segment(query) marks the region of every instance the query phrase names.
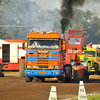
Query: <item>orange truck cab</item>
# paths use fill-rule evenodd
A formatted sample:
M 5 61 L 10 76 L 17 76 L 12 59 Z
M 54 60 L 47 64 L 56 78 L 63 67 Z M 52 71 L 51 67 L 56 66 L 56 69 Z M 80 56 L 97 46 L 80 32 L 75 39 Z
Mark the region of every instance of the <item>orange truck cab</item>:
M 35 82 L 36 81 L 40 80 L 43 81 L 46 79 L 44 78 L 52 78 L 57 77 L 59 82 L 59 80 L 58 76 L 59 77 L 63 76 L 63 47 L 64 46 L 63 42 L 61 38 L 61 34 L 59 32 L 55 32 L 49 31 L 51 32 L 44 31 L 40 32 L 30 32 L 27 37 L 27 45 L 25 59 L 25 68 L 24 72 L 25 74 L 25 78 L 26 82 L 31 82 L 33 78 Z

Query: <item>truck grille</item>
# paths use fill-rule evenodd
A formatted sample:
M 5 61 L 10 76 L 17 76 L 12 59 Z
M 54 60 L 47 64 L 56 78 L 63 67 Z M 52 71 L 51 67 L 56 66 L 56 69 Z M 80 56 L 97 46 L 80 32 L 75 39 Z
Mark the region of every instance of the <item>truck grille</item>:
M 48 68 L 48 66 L 39 66 L 39 68 Z
M 59 62 L 59 58 L 58 57 L 60 56 L 55 55 L 57 56 L 51 55 L 50 55 L 46 54 L 48 55 L 44 54 L 46 55 L 41 54 L 37 55 L 39 54 L 35 55 L 27 55 L 27 62 L 31 62 L 32 64 L 41 64 L 46 65 L 45 68 L 48 68 L 47 64 L 48 65 L 49 64 L 53 64 Z M 41 69 L 43 66 L 40 66 Z M 38 65 L 38 66 L 39 66 L 40 65 Z

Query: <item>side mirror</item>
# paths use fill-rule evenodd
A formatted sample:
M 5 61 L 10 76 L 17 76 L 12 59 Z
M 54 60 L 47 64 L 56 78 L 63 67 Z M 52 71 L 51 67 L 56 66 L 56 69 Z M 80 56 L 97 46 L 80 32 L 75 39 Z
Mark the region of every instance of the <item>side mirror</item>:
M 66 43 L 67 42 L 63 41 L 63 50 L 66 50 Z
M 25 49 L 25 43 L 22 43 L 22 47 L 24 51 Z

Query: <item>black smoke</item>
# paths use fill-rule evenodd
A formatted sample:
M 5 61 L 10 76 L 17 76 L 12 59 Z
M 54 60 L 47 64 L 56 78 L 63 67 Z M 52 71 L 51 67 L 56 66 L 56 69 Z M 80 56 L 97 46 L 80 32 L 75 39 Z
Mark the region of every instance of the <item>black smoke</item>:
M 61 21 L 61 27 L 62 33 L 64 33 L 66 28 L 70 22 L 73 17 L 75 9 L 77 8 L 75 7 L 82 6 L 84 4 L 85 0 L 61 0 L 61 9 L 60 13 L 62 18 Z

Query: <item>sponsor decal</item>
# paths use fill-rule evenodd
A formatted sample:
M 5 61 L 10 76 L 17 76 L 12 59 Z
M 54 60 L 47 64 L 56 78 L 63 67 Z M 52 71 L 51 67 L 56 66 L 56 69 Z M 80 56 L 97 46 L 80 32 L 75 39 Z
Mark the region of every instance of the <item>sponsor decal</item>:
M 45 53 L 46 54 L 50 52 L 48 51 L 37 51 L 37 53 L 42 54 L 40 53 Z

